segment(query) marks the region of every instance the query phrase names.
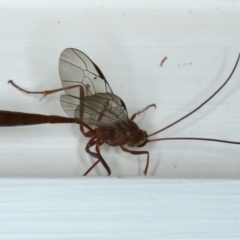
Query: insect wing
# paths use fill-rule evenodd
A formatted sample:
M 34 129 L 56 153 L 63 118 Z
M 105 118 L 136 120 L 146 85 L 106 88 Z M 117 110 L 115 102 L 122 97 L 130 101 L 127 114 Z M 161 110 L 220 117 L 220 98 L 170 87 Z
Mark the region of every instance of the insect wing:
M 82 52 L 76 49 L 69 48 L 64 50 L 60 56 L 59 65 L 59 71 L 62 84 L 66 93 L 60 97 L 62 106 L 65 111 L 71 118 L 75 118 L 81 122 L 91 126 L 98 126 L 119 127 L 119 124 L 126 127 L 128 126 L 128 119 L 126 107 L 123 101 L 118 96 L 114 95 L 106 79 L 100 69 L 93 62 L 89 57 Z M 80 87 L 68 88 L 76 85 L 82 86 L 83 92 L 81 92 Z
M 67 48 L 61 53 L 59 63 L 59 69 L 60 77 L 62 82 L 63 88 L 67 88 L 73 86 L 79 85 L 83 86 L 84 92 L 84 96 L 88 95 L 92 95 L 98 92 L 112 92 L 112 91 L 109 85 L 100 69 L 93 62 L 89 57 L 82 52 L 76 49 L 71 48 Z M 79 98 L 80 96 L 80 87 L 65 89 L 65 92 L 69 95 Z
M 126 107 L 123 101 L 117 96 L 111 93 L 97 93 L 91 96 L 87 96 L 81 99 L 74 99 L 74 103 L 72 97 L 68 95 L 61 95 L 61 102 L 63 107 L 70 117 L 74 117 L 79 120 L 80 124 L 82 122 L 88 125 L 93 126 L 105 126 L 111 128 L 119 128 L 121 124 L 121 126 L 127 129 L 128 125 L 128 117 Z

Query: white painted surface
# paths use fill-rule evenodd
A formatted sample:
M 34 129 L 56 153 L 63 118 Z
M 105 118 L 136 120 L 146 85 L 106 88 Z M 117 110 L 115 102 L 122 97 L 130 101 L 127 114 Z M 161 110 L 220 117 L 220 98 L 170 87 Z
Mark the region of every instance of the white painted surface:
M 201 180 L 165 180 L 145 178 L 132 179 L 101 178 L 67 179 L 43 179 L 39 180 L 1 179 L 0 190 L 0 239 L 7 239 L 83 239 L 170 239 L 240 239 L 240 181 L 220 180 L 205 181 Z
M 240 50 L 240 26 L 239 1 L 231 1 L 231 9 L 225 8 L 228 1 L 214 2 L 204 1 L 200 4 L 188 6 L 186 1 L 179 1 L 179 11 L 172 5 L 159 1 L 153 2 L 147 9 L 143 2 L 136 8 L 130 6 L 93 2 L 97 5 L 92 6 L 74 2 L 74 6 L 63 9 L 65 3 L 60 1 L 58 9 L 52 9 L 52 1 L 47 9 L 38 5 L 32 10 L 30 2 L 26 1 L 23 5 L 17 4 L 14 9 L 5 1 L 5 8 L 1 10 L 0 28 L 1 32 L 0 59 L 1 65 L 0 78 L 1 84 L 0 109 L 66 116 L 60 105 L 58 93 L 39 102 L 40 96 L 27 96 L 8 85 L 7 80 L 12 79 L 23 87 L 34 90 L 51 89 L 61 87 L 58 71 L 58 61 L 61 51 L 68 47 L 78 48 L 90 56 L 101 69 L 108 80 L 114 92 L 125 101 L 130 115 L 151 103 L 157 103 L 157 109 L 151 109 L 135 120 L 140 127 L 150 133 L 171 123 L 196 107 L 218 88 L 230 74 Z M 1 128 L 0 145 L 0 176 L 16 177 L 20 176 L 57 177 L 66 177 L 81 176 L 94 161 L 83 151 L 88 140 L 82 136 L 77 126 L 64 125 L 58 126 L 45 125 L 38 126 L 11 128 Z M 239 146 L 205 142 L 172 142 L 151 143 L 143 149 L 150 151 L 150 160 L 149 175 L 172 178 L 240 178 Z M 240 113 L 238 109 L 240 98 L 240 66 L 230 82 L 222 92 L 197 113 L 174 127 L 162 133 L 158 137 L 188 136 L 219 138 L 240 141 Z M 136 176 L 141 175 L 146 163 L 146 156 L 134 156 L 124 153 L 120 149 L 103 146 L 100 150 L 112 170 L 113 176 Z M 90 174 L 95 175 L 105 175 L 105 170 L 100 165 Z M 165 56 L 169 57 L 162 68 L 160 62 Z
M 167 125 L 195 108 L 225 81 L 233 67 L 240 49 L 240 1 L 198 1 L 133 1 L 129 3 L 121 1 L 42 1 L 37 3 L 30 1 L 0 1 L 0 34 L 1 38 L 0 51 L 0 109 L 66 116 L 60 105 L 58 93 L 39 102 L 40 96 L 27 96 L 13 89 L 7 82 L 10 78 L 23 87 L 34 90 L 51 89 L 61 87 L 58 73 L 58 61 L 61 51 L 68 47 L 78 48 L 86 53 L 101 69 L 108 80 L 114 92 L 125 101 L 130 115 L 151 103 L 157 103 L 157 109 L 151 109 L 136 120 L 140 127 L 150 133 Z M 64 125 L 60 126 L 43 125 L 37 126 L 0 129 L 0 232 L 0 239 L 114 239 L 199 239 L 239 239 L 240 185 L 239 180 L 231 181 L 225 179 L 240 179 L 240 147 L 231 145 L 203 142 L 166 142 L 150 144 L 143 148 L 150 152 L 149 176 L 154 176 L 159 179 L 141 178 L 118 179 L 114 178 L 83 178 L 72 180 L 71 177 L 80 177 L 94 161 L 83 151 L 88 140 L 80 134 L 77 126 Z M 240 95 L 240 67 L 238 67 L 232 79 L 225 89 L 205 107 L 188 119 L 157 137 L 172 137 L 177 136 L 218 138 L 236 141 L 240 141 L 240 113 L 239 109 Z M 101 151 L 112 171 L 112 176 L 140 176 L 145 166 L 145 157 L 134 156 L 124 153 L 117 148 L 102 146 Z M 98 166 L 91 175 L 106 175 L 102 166 Z M 163 67 L 159 64 L 166 55 L 168 58 Z M 190 180 L 161 180 L 174 178 Z M 34 180 L 36 176 L 42 180 Z M 195 179 L 209 179 L 204 181 Z

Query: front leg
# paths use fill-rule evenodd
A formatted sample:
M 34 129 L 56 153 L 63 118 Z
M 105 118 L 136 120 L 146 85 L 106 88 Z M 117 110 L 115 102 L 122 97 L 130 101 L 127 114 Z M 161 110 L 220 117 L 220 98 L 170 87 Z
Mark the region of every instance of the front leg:
M 131 154 L 135 155 L 139 155 L 146 154 L 147 156 L 147 160 L 144 172 L 143 172 L 145 176 L 147 174 L 149 163 L 149 152 L 147 151 L 133 151 L 128 149 L 123 146 L 120 146 L 122 150 Z
M 139 115 L 145 111 L 149 108 L 151 107 L 155 107 L 156 109 L 156 105 L 154 104 L 150 104 L 152 105 L 149 105 L 142 110 L 137 112 L 132 115 L 130 119 L 133 121 L 137 115 Z

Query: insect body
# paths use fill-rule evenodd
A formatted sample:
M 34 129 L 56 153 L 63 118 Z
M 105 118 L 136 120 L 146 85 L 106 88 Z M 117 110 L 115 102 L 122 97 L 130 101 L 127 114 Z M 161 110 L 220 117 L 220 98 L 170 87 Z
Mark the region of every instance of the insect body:
M 83 174 L 86 175 L 101 161 L 109 176 L 111 174 L 111 170 L 103 158 L 100 152 L 100 146 L 105 143 L 111 146 L 120 146 L 123 151 L 136 155 L 146 154 L 147 158 L 146 164 L 143 174 L 147 174 L 149 162 L 149 151 L 132 151 L 126 147 L 142 147 L 148 142 L 168 140 L 194 140 L 215 141 L 225 143 L 240 144 L 240 142 L 235 142 L 217 139 L 199 138 L 169 138 L 149 139 L 149 137 L 161 132 L 186 118 L 195 112 L 216 95 L 225 85 L 231 77 L 238 63 L 240 56 L 238 58 L 234 68 L 229 77 L 220 88 L 198 107 L 191 112 L 166 127 L 148 135 L 145 131 L 140 129 L 134 121 L 135 117 L 151 107 L 157 107 L 153 104 L 149 105 L 141 111 L 135 113 L 129 119 L 126 107 L 122 99 L 114 94 L 106 79 L 101 71 L 93 61 L 86 55 L 77 49 L 67 48 L 61 53 L 59 63 L 59 71 L 62 84 L 62 88 L 44 91 L 28 91 L 20 87 L 10 80 L 9 83 L 18 89 L 26 93 L 33 94 L 43 94 L 43 97 L 62 90 L 66 93 L 60 96 L 61 105 L 69 117 L 53 116 L 5 111 L 0 111 L 0 126 L 17 126 L 50 123 L 72 123 L 79 124 L 81 133 L 90 139 L 85 149 L 92 157 L 97 158 L 97 161 Z M 91 147 L 95 147 L 95 152 L 89 150 Z

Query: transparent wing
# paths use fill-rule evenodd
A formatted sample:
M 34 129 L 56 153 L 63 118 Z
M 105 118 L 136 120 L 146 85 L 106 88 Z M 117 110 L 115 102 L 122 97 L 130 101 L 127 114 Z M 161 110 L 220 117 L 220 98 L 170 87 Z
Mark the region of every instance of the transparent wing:
M 82 98 L 82 99 L 67 95 L 61 95 L 61 102 L 62 106 L 70 117 L 74 117 L 79 120 L 79 121 L 91 126 L 106 126 L 114 128 L 119 128 L 119 124 L 123 127 L 128 127 L 128 119 L 126 107 L 123 101 L 117 96 L 112 93 L 96 93 L 96 94 Z
M 71 48 L 67 48 L 61 53 L 59 63 L 59 69 L 60 77 L 62 82 L 63 88 L 79 85 L 83 86 L 84 92 L 84 96 L 88 95 L 92 95 L 99 92 L 112 92 L 112 91 L 108 83 L 100 69 L 93 62 L 89 57 L 82 52 L 76 49 Z M 65 89 L 66 94 L 80 98 L 80 88 L 76 87 L 77 88 Z

